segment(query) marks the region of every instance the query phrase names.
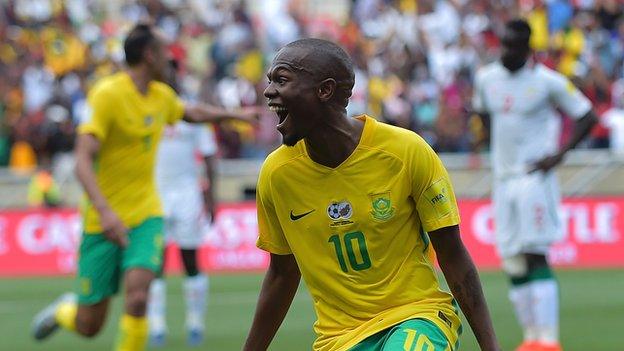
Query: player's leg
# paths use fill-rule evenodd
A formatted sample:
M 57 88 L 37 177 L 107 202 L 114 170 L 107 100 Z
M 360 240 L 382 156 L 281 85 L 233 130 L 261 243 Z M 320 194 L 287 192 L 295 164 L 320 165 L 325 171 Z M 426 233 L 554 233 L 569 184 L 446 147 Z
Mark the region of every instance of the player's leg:
M 523 245 L 523 238 L 520 232 L 520 221 L 521 223 L 518 195 L 522 184 L 517 179 L 495 182 L 493 190 L 493 199 L 496 234 L 496 244 L 498 253 L 502 260 L 502 268 L 510 280 L 511 284 L 509 292 L 509 298 L 512 303 L 518 321 L 522 329 L 523 335 L 523 343 L 518 347 L 518 351 L 531 349 L 537 340 L 537 331 L 535 317 L 532 310 L 532 300 L 531 287 L 521 279 L 526 273 L 526 264 L 524 257 L 520 255 Z
M 166 315 L 166 303 L 167 289 L 164 277 L 165 256 L 163 253 L 163 260 L 160 271 L 156 273 L 155 278 L 150 284 L 147 310 L 147 314 L 149 329 L 149 343 L 151 346 L 158 347 L 165 346 L 167 330 Z
M 191 345 L 197 345 L 202 342 L 205 326 L 204 322 L 205 318 L 206 304 L 209 287 L 209 282 L 208 277 L 199 271 L 197 252 L 203 240 L 201 221 L 201 201 L 200 192 L 197 191 L 184 198 L 187 206 L 181 207 L 184 211 L 181 213 L 179 225 L 172 234 L 180 248 L 182 260 L 186 274 L 186 277 L 183 285 L 186 307 L 186 318 L 187 342 Z
M 197 258 L 197 248 L 190 249 L 181 249 L 181 253 L 187 277 L 186 277 L 183 285 L 186 307 L 186 316 L 187 342 L 192 345 L 198 345 L 203 339 L 203 335 L 205 327 L 204 323 L 207 297 L 209 286 L 209 281 L 207 276 L 199 272 Z
M 92 337 L 98 334 L 104 324 L 108 310 L 109 298 L 117 292 L 119 287 L 119 280 L 121 249 L 116 245 L 110 242 L 101 234 L 83 234 L 79 251 L 78 272 L 77 276 L 79 294 L 71 293 L 64 294 L 54 302 L 39 313 L 33 320 L 33 335 L 35 339 L 41 340 L 49 336 L 60 327 L 67 330 L 75 332 L 86 337 Z
M 166 317 L 166 301 L 167 291 L 166 282 L 164 278 L 165 256 L 164 251 L 160 270 L 156 274 L 156 278 L 151 282 L 149 293 L 147 314 L 149 326 L 149 342 L 151 346 L 159 347 L 164 345 L 166 341 L 167 328 Z M 164 232 L 165 238 L 169 237 L 170 233 L 174 232 L 178 222 L 172 214 L 172 209 L 166 204 L 171 204 L 170 197 L 163 193 L 164 204 L 166 216 L 164 219 Z M 169 240 L 166 238 L 165 243 Z
M 124 313 L 119 323 L 119 334 L 115 350 L 120 351 L 137 351 L 144 350 L 148 340 L 148 322 L 146 317 L 147 303 L 150 284 L 161 267 L 163 248 L 163 218 L 153 217 L 147 219 L 140 225 L 131 229 L 128 235 L 128 245 L 123 254 L 122 268 L 124 269 L 125 301 Z
M 525 238 L 521 251 L 524 255 L 527 267 L 525 276 L 522 281 L 529 288 L 532 302 L 530 307 L 534 316 L 538 343 L 542 349 L 553 350 L 559 350 L 559 290 L 557 281 L 547 259 L 547 254 L 551 244 L 561 237 L 560 222 L 558 211 L 559 195 L 556 179 L 552 174 L 543 175 L 539 174 L 527 180 L 532 183 L 529 191 L 524 191 L 521 200 L 523 204 L 521 216 L 523 220 L 521 230 Z

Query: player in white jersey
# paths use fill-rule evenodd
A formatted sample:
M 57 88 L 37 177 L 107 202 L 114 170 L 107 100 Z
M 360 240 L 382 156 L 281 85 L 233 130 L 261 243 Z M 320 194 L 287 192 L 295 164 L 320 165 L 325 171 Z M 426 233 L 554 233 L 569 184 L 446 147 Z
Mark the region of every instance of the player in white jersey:
M 198 266 L 197 251 L 203 240 L 202 234 L 207 214 L 211 222 L 215 219 L 214 178 L 214 159 L 217 149 L 214 132 L 211 126 L 190 124 L 185 122 L 181 122 L 165 128 L 158 152 L 156 173 L 158 189 L 162 199 L 164 214 L 164 228 L 166 240 L 175 242 L 179 248 L 186 276 L 183 286 L 186 310 L 187 341 L 189 345 L 198 345 L 203 339 L 205 310 L 208 291 L 208 277 L 200 272 Z M 150 334 L 150 342 L 152 346 L 164 346 L 167 329 L 165 316 L 166 308 L 166 286 L 161 272 L 160 276 L 151 283 L 148 307 L 148 318 Z M 198 157 L 204 162 L 199 162 Z
M 481 115 L 491 134 L 491 150 L 494 181 L 493 191 L 496 231 L 496 246 L 502 261 L 503 269 L 511 280 L 510 298 L 515 308 L 518 319 L 523 329 L 524 341 L 517 350 L 521 351 L 542 350 L 561 350 L 558 337 L 558 286 L 546 257 L 550 245 L 560 238 L 561 226 L 558 211 L 560 199 L 557 180 L 552 168 L 562 161 L 566 152 L 574 147 L 586 136 L 597 121 L 590 102 L 566 77 L 530 59 L 529 41 L 531 29 L 525 20 L 516 19 L 507 23 L 501 40 L 502 46 L 501 59 L 484 67 L 477 72 L 473 100 L 473 109 Z M 556 109 L 561 110 L 576 122 L 571 140 L 559 148 L 560 128 L 560 117 Z

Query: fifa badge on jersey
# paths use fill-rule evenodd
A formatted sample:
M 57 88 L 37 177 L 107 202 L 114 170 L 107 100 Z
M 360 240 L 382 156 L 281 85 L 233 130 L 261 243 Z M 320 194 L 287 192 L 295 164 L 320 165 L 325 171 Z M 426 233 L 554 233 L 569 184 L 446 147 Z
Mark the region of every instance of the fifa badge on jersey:
M 338 202 L 333 202 L 328 206 L 327 211 L 328 216 L 333 220 L 348 219 L 352 216 L 352 205 L 347 201 L 342 201 Z
M 441 218 L 449 213 L 453 210 L 453 202 L 449 200 L 451 200 L 449 190 L 452 188 L 446 179 L 443 178 L 438 180 L 426 189 L 423 193 L 424 200 L 428 202 L 435 212 L 437 218 Z
M 372 211 L 370 212 L 374 219 L 385 221 L 391 218 L 394 214 L 395 210 L 392 204 L 389 190 L 388 192 L 369 195 L 371 198 Z
M 327 208 L 327 213 L 332 222 L 330 225 L 331 227 L 349 224 L 354 223 L 349 220 L 353 214 L 353 207 L 349 201 L 343 200 L 345 201 L 333 201 Z

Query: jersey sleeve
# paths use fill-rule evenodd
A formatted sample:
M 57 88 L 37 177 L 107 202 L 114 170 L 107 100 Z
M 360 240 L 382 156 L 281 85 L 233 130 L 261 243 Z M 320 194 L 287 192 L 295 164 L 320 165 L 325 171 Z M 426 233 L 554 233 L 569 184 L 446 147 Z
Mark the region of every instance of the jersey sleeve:
M 99 89 L 96 87 L 87 95 L 87 111 L 77 130 L 79 134 L 91 134 L 97 137 L 100 141 L 104 140 L 108 136 L 112 122 L 113 116 L 110 110 L 110 106 L 115 106 L 114 102 L 105 90 Z
M 183 101 L 178 96 L 175 91 L 168 86 L 165 87 L 170 103 L 169 106 L 170 106 L 168 115 L 167 116 L 166 122 L 171 125 L 176 123 L 184 117 L 185 105 Z
M 551 101 L 559 107 L 569 116 L 574 119 L 578 119 L 582 117 L 591 110 L 591 102 L 579 90 L 571 81 L 561 74 L 554 72 L 549 72 L 548 76 L 548 81 Z
M 472 107 L 475 112 L 480 113 L 486 112 L 485 109 L 483 94 L 483 71 L 479 70 L 475 76 L 474 83 L 474 88 L 472 98 Z
M 449 176 L 439 157 L 427 143 L 419 137 L 420 143 L 411 160 L 412 180 L 412 196 L 416 204 L 416 208 L 424 230 L 428 232 L 447 227 L 459 224 L 460 220 L 459 213 L 455 196 Z
M 214 133 L 212 126 L 208 125 L 198 125 L 196 129 L 196 147 L 202 156 L 211 156 L 217 153 L 217 146 Z
M 261 169 L 257 186 L 256 202 L 259 234 L 256 246 L 261 249 L 274 254 L 286 255 L 292 253 L 289 245 L 286 239 L 275 210 L 272 194 L 270 180 L 270 175 L 265 163 Z

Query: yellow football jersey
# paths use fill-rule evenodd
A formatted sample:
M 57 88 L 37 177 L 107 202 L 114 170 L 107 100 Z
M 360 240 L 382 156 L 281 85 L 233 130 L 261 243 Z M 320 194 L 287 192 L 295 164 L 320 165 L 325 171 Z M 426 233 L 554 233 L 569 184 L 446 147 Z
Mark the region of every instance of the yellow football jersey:
M 101 148 L 96 161 L 96 174 L 97 184 L 113 210 L 118 214 L 125 225 L 131 227 L 139 224 L 148 217 L 162 215 L 161 203 L 155 186 L 154 167 L 156 153 L 165 123 L 172 124 L 184 116 L 184 105 L 171 88 L 163 83 L 152 81 L 145 96 L 140 93 L 127 73 L 121 72 L 100 80 L 89 92 L 88 101 L 90 117 L 79 126 L 78 131 L 82 134 L 92 134 L 100 140 Z M 97 233 L 102 231 L 98 215 L 91 203 L 87 203 L 83 210 L 84 230 L 88 233 Z
M 378 122 L 367 116 L 359 116 L 366 123 L 359 144 L 353 153 L 337 168 L 329 168 L 311 161 L 302 140 L 293 147 L 281 146 L 266 159 L 261 170 L 257 190 L 259 237 L 256 246 L 274 254 L 294 254 L 305 282 L 312 296 L 317 318 L 314 328 L 318 337 L 314 344 L 314 350 L 346 350 L 369 336 L 403 321 L 414 318 L 425 318 L 437 324 L 453 345 L 457 342 L 460 322 L 452 295 L 440 289 L 436 274 L 427 257 L 428 237 L 426 232 L 458 224 L 459 216 L 455 198 L 448 175 L 439 158 L 423 139 L 410 131 Z

